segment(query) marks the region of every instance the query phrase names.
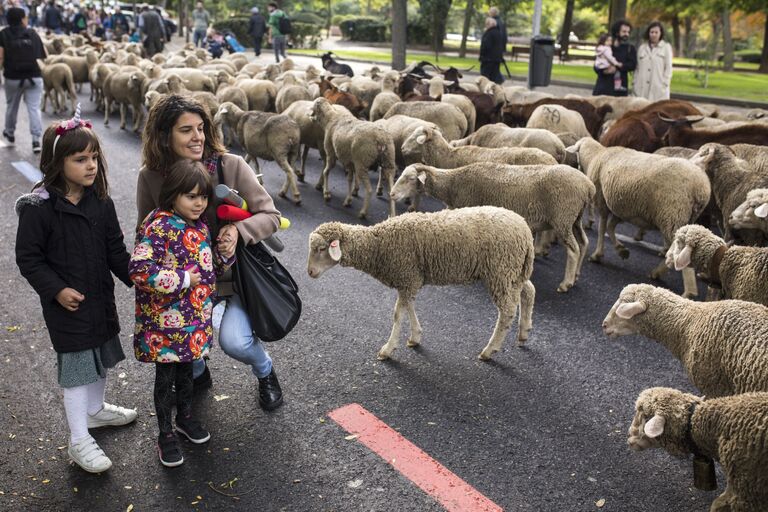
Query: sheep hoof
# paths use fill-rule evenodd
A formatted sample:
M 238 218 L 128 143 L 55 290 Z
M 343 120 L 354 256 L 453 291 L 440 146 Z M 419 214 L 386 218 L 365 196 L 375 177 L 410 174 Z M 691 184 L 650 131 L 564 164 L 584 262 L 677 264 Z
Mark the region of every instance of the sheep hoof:
M 362 220 L 367 218 L 367 213 L 362 211 L 358 213 L 358 218 Z
M 324 196 L 323 196 L 325 203 L 330 202 L 331 198 L 331 197 L 330 193 L 324 193 Z
M 414 212 L 416 211 L 416 207 L 413 205 L 412 205 L 408 207 L 407 211 L 410 212 Z
M 420 345 L 420 341 L 417 341 L 411 338 L 410 337 L 407 341 L 407 346 L 411 348 L 412 348 L 416 347 Z
M 571 283 L 561 283 L 557 289 L 558 294 L 559 293 L 564 293 L 568 292 L 571 287 L 572 289 L 573 284 Z
M 383 190 L 377 190 L 376 192 L 376 196 L 379 197 L 383 195 Z
M 519 347 L 524 346 L 528 338 L 528 330 L 526 330 L 520 334 L 517 341 L 517 346 Z
M 297 174 L 297 178 L 299 182 L 304 183 L 305 181 L 305 175 L 303 174 Z
M 322 182 L 315 184 L 315 189 L 318 191 L 322 191 L 323 187 Z
M 690 299 L 695 299 L 698 297 L 698 293 L 690 292 L 684 292 L 682 295 L 683 298 Z
M 294 196 L 294 205 L 296 206 L 300 206 L 301 204 L 301 200 L 300 196 L 296 196 L 295 198 Z
M 624 247 L 618 247 L 617 250 L 618 254 L 621 259 L 628 259 L 630 255 L 630 254 L 629 250 Z
M 279 191 L 278 194 L 279 197 L 284 198 L 286 197 L 286 192 L 284 191 Z
M 391 351 L 389 352 L 386 351 L 382 349 L 378 352 L 377 357 L 378 360 L 382 361 L 390 359 L 391 355 Z
M 589 257 L 589 261 L 591 262 L 600 263 L 602 259 L 602 255 L 596 255 L 594 254 Z
M 479 354 L 478 359 L 484 361 L 490 361 L 492 358 L 492 356 L 495 351 L 488 351 L 484 350 Z
M 352 203 L 352 199 L 350 197 L 346 197 L 342 204 L 345 207 L 350 207 Z

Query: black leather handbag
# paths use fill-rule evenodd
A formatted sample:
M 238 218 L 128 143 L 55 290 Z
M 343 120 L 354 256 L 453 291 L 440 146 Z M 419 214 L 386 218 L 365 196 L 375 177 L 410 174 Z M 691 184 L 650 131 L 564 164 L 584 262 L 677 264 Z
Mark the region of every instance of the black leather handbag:
M 251 245 L 245 245 L 241 238 L 236 249 L 236 260 L 233 266 L 234 289 L 240 298 L 251 323 L 253 333 L 263 341 L 270 342 L 282 339 L 295 327 L 301 315 L 302 303 L 298 293 L 298 286 L 288 271 L 261 242 Z M 221 167 L 221 157 L 218 158 L 217 167 L 219 182 L 223 184 L 223 175 Z

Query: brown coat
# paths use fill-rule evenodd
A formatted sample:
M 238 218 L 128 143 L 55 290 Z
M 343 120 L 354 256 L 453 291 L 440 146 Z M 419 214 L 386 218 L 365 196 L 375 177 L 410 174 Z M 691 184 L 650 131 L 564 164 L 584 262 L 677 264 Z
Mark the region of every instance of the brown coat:
M 240 236 L 246 244 L 251 245 L 267 238 L 279 229 L 280 213 L 275 207 L 271 196 L 258 181 L 251 167 L 238 155 L 224 154 L 222 158 L 222 172 L 225 184 L 238 191 L 240 196 L 246 200 L 250 212 L 255 214 L 248 219 L 234 223 Z M 137 188 L 137 195 L 138 227 L 149 213 L 159 206 L 159 193 L 164 178 L 161 173 L 142 168 L 139 173 Z M 220 227 L 215 211 L 218 202 L 209 197 L 209 203 L 205 214 L 213 240 L 217 235 Z M 232 277 L 230 271 L 217 280 L 218 296 L 232 296 Z M 217 174 L 213 174 L 212 179 L 214 188 L 219 183 Z

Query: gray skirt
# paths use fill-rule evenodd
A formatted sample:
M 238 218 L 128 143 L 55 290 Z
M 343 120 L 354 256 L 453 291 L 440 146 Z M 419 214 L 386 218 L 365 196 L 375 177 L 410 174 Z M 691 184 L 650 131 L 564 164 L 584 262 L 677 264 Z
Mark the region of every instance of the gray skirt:
M 99 347 L 76 352 L 57 353 L 58 369 L 58 382 L 61 387 L 68 388 L 86 385 L 95 382 L 100 378 L 106 378 L 106 369 L 114 367 L 119 362 L 126 358 L 120 343 L 119 335 L 109 340 Z

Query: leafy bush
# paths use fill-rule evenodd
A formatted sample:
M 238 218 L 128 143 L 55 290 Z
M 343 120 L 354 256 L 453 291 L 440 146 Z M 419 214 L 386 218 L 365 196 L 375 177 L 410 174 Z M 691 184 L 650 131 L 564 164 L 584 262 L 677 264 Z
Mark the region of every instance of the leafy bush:
M 742 62 L 755 63 L 759 64 L 761 60 L 761 52 L 756 50 L 743 50 L 741 51 L 735 52 L 736 59 Z
M 328 19 L 314 12 L 308 11 L 299 11 L 294 13 L 290 14 L 290 18 L 293 23 L 300 23 L 315 24 L 321 26 L 325 26 Z
M 321 31 L 324 25 L 323 23 L 318 24 L 295 21 L 292 19 L 293 34 L 289 37 L 295 48 L 317 48 L 319 42 L 321 38 Z M 251 37 L 248 33 L 249 17 L 234 17 L 227 19 L 218 21 L 213 24 L 213 28 L 219 31 L 229 30 L 233 32 L 238 41 L 245 46 L 251 47 L 253 42 Z
M 387 34 L 387 25 L 379 20 L 373 18 L 359 17 L 342 21 L 339 25 L 343 38 L 347 40 L 369 42 L 385 42 Z
M 407 24 L 407 43 L 412 44 L 431 45 L 433 42 L 433 38 L 431 26 L 429 26 L 429 21 L 422 17 L 417 17 L 411 21 L 410 17 Z

